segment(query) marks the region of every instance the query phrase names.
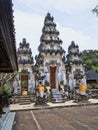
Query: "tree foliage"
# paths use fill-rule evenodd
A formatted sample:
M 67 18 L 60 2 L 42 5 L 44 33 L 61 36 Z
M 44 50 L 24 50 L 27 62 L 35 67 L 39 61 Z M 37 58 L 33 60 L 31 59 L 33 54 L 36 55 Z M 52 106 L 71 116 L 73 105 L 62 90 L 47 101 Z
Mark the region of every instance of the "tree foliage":
M 5 84 L 18 74 L 19 72 L 16 71 L 12 73 L 0 73 L 0 87 L 3 87 L 4 85 Z
M 86 65 L 86 69 L 89 70 L 93 70 L 94 72 L 98 72 L 98 50 L 84 50 L 82 53 L 82 58 L 84 62 Z

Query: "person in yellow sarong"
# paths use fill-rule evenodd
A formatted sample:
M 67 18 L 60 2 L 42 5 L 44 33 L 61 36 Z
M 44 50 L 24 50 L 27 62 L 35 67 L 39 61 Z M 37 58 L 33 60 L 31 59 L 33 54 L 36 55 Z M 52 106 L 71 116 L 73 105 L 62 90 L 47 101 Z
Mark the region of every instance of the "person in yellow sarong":
M 38 88 L 38 91 L 41 98 L 42 96 L 43 98 L 45 89 L 41 82 L 40 81 Z

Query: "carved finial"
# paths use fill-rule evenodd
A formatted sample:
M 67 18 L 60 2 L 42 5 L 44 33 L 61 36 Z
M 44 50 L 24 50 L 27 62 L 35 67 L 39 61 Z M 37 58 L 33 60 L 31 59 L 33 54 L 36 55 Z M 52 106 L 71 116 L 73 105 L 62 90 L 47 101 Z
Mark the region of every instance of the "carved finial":
M 26 43 L 26 38 L 23 38 L 23 43 Z

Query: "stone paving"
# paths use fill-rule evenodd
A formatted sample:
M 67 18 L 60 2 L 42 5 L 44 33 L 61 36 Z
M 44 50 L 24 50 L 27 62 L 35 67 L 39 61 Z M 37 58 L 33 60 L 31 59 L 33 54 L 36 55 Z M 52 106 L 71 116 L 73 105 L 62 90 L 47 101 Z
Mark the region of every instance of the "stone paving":
M 3 118 L 0 118 L 0 130 L 11 130 L 12 128 L 13 123 L 15 116 L 16 111 L 27 110 L 32 110 L 45 109 L 49 109 L 61 107 L 75 107 L 80 106 L 93 105 L 97 105 L 98 103 L 98 99 L 88 99 L 90 100 L 86 103 L 75 103 L 73 100 L 67 101 L 64 103 L 53 103 L 49 102 L 48 101 L 47 106 L 35 106 L 34 103 L 32 103 L 28 105 L 11 104 L 10 107 L 11 108 L 5 108 L 6 114 L 1 117 Z
M 98 105 L 92 105 L 90 106 L 73 107 L 58 108 L 50 109 L 42 110 L 44 109 L 38 110 L 34 110 L 32 111 L 41 129 L 42 130 L 98 130 Z M 32 130 L 37 130 L 35 129 L 29 129 Z M 18 121 L 19 123 L 22 121 Z M 16 130 L 20 130 L 22 129 L 18 129 Z M 18 124 L 17 122 L 16 127 Z M 15 130 L 14 128 L 13 130 Z M 24 130 L 26 130 L 25 128 Z M 17 113 L 18 115 L 18 112 Z

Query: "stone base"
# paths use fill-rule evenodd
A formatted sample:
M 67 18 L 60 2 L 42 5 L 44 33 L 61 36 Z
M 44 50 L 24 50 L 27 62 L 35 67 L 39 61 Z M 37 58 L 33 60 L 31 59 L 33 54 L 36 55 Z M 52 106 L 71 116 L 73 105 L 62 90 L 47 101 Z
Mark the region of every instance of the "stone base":
M 43 97 L 44 98 L 38 97 L 36 97 L 35 105 L 39 105 L 43 106 L 47 105 L 47 102 L 45 98 Z

